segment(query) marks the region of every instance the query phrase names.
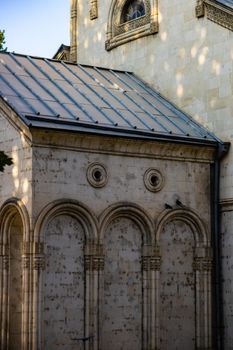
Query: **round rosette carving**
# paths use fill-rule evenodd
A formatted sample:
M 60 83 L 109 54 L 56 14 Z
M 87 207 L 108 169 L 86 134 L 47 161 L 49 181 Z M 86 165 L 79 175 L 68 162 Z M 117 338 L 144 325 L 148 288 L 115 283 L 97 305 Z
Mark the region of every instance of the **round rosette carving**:
M 164 184 L 164 178 L 160 171 L 158 169 L 152 168 L 150 168 L 145 172 L 144 177 L 144 183 L 147 189 L 152 192 L 157 192 L 161 190 L 163 188 Z
M 91 186 L 95 187 L 96 188 L 100 188 L 105 186 L 108 180 L 108 174 L 106 169 L 104 165 L 101 164 L 96 162 L 97 163 L 94 163 L 90 164 L 87 170 L 87 179 Z

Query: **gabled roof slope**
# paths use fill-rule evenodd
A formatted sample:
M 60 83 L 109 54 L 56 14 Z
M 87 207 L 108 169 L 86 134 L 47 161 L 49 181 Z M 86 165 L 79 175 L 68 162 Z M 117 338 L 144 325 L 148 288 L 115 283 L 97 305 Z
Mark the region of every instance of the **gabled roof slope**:
M 23 121 L 29 126 L 78 131 L 83 132 L 122 135 L 134 137 L 142 137 L 172 139 L 180 139 L 186 142 L 214 142 L 219 141 L 215 136 L 164 98 L 157 92 L 148 86 L 132 73 L 62 62 L 54 60 L 8 53 L 0 53 L 0 95 L 16 112 Z

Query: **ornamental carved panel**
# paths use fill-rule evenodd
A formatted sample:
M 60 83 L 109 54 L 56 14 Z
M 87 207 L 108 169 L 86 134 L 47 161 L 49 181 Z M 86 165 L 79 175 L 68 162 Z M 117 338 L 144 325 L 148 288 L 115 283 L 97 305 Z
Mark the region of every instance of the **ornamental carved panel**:
M 226 6 L 223 5 L 217 1 L 209 0 L 199 0 L 197 1 L 196 10 L 196 15 L 198 18 L 204 16 L 205 14 L 207 18 L 212 21 L 232 31 L 233 31 L 233 8 Z

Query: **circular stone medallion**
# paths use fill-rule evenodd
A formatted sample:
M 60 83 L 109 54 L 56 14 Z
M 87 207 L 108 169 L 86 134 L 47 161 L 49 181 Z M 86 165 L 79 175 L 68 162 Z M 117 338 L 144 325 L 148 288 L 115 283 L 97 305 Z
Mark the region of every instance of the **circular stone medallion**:
M 87 179 L 91 186 L 98 188 L 103 187 L 106 185 L 108 178 L 108 176 L 106 168 L 101 164 L 96 162 L 97 163 L 94 163 L 90 164 L 87 170 Z
M 144 183 L 147 189 L 152 192 L 157 192 L 161 190 L 164 184 L 164 179 L 160 171 L 156 169 L 152 168 L 150 168 L 145 172 L 144 177 Z

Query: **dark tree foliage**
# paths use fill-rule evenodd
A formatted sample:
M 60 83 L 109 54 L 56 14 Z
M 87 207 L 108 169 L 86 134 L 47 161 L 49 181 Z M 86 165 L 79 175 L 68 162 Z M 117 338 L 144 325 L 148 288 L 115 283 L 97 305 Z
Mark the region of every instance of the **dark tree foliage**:
M 4 49 L 5 39 L 5 31 L 4 30 L 0 30 L 0 51 L 6 50 Z
M 13 163 L 12 158 L 8 157 L 3 151 L 0 151 L 0 172 L 3 172 L 4 171 L 4 167 L 7 165 L 12 165 Z

